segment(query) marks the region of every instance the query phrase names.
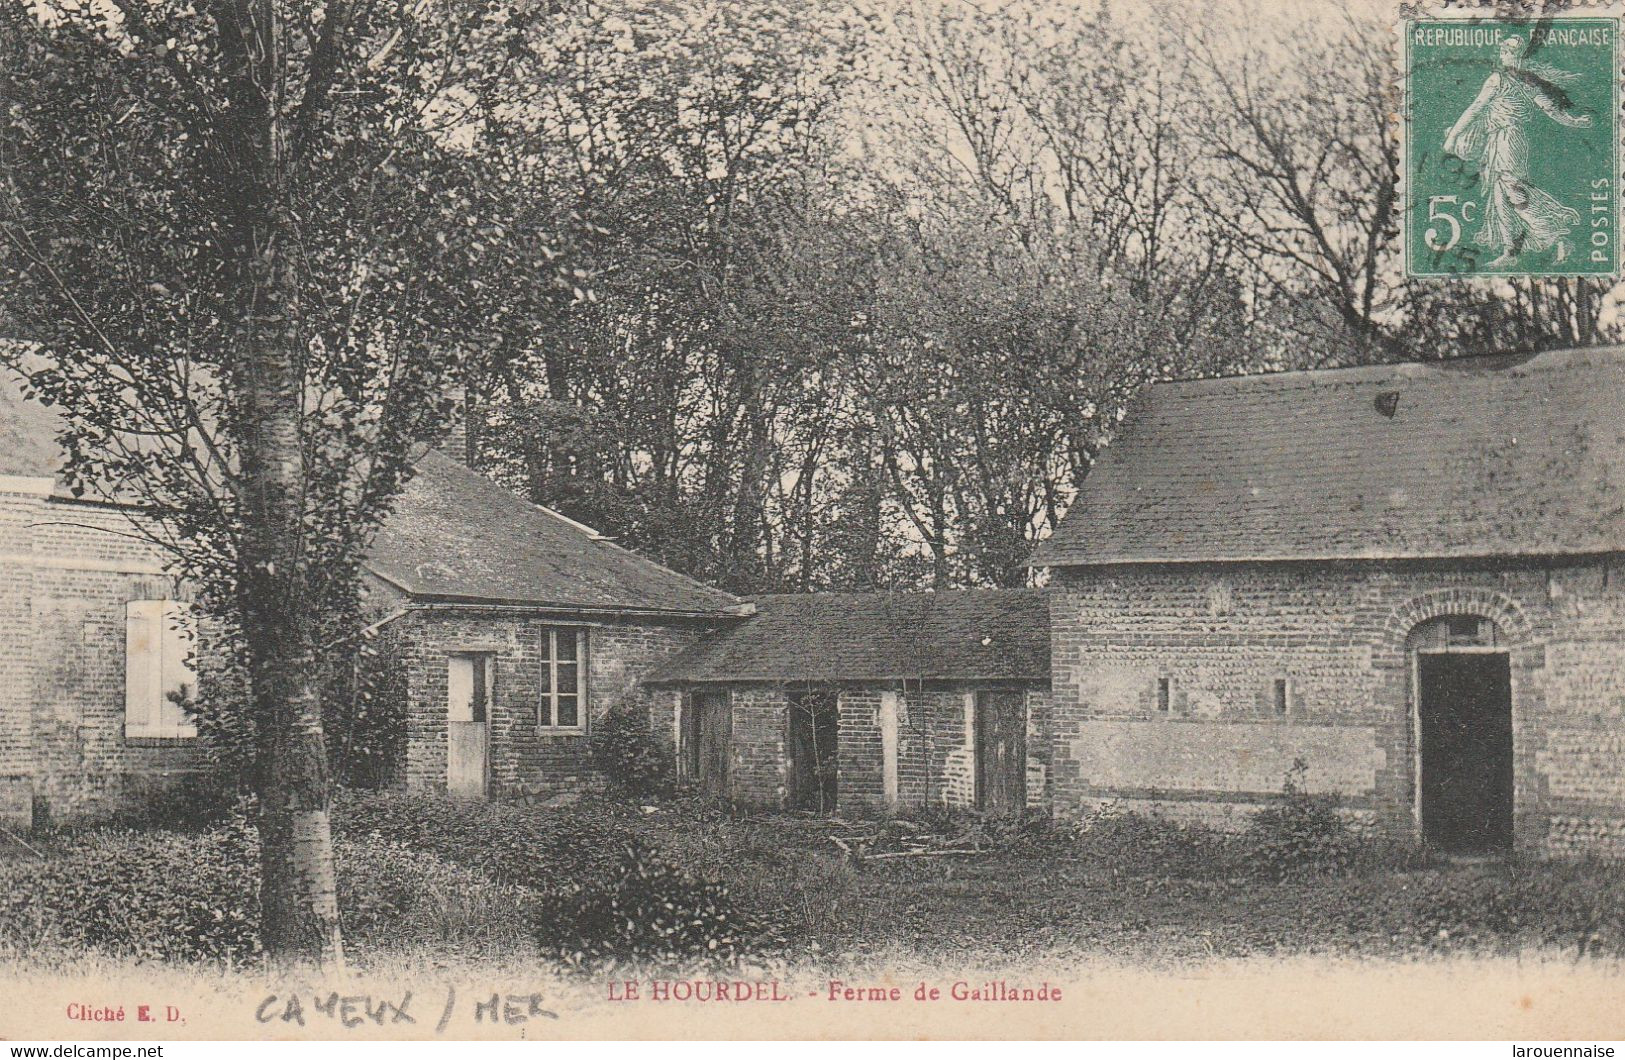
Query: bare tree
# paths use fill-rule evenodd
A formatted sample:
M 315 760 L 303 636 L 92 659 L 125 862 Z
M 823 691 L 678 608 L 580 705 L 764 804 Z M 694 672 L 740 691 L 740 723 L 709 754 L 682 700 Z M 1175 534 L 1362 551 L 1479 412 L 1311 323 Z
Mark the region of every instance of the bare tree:
M 1194 172 L 1200 206 L 1251 264 L 1264 296 L 1289 303 L 1307 300 L 1323 304 L 1345 331 L 1346 343 L 1323 337 L 1309 363 L 1394 357 L 1403 351 L 1393 331 L 1400 279 L 1394 257 L 1398 234 L 1396 200 L 1399 160 L 1391 117 L 1396 111 L 1386 29 L 1352 19 L 1322 38 L 1299 34 L 1290 46 L 1271 51 L 1248 46 L 1206 24 L 1191 29 L 1185 49 L 1208 104 L 1192 126 L 1205 161 Z

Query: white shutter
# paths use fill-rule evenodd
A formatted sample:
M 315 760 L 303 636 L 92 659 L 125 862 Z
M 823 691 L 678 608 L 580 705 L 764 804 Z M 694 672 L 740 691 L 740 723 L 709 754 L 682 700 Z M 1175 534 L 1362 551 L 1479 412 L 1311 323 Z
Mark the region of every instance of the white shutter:
M 197 682 L 191 659 L 196 635 L 189 605 L 171 600 L 136 600 L 126 604 L 125 735 L 135 737 L 195 737 L 197 729 L 179 705 L 170 701 L 167 694 L 185 689 L 195 695 Z
M 129 602 L 126 607 L 125 720 L 126 736 L 158 736 L 161 723 L 162 681 L 162 635 L 163 601 L 140 600 Z

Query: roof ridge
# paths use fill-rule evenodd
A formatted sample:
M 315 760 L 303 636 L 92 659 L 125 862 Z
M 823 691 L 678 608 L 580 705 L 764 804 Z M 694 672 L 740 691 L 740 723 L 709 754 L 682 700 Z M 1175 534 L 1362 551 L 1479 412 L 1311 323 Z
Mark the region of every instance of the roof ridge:
M 1492 362 L 1505 362 L 1506 368 L 1519 368 L 1545 362 L 1537 367 L 1555 368 L 1574 358 L 1583 358 L 1599 354 L 1625 365 L 1625 344 L 1604 344 L 1591 346 L 1564 347 L 1545 350 L 1503 351 L 1485 352 L 1430 359 L 1415 359 L 1310 368 L 1294 368 L 1249 372 L 1244 371 L 1202 376 L 1152 380 L 1151 388 L 1189 387 L 1215 383 L 1245 381 L 1276 381 L 1350 375 L 1360 373 L 1374 376 L 1408 370 L 1433 370 L 1452 371 L 1456 366 L 1467 367 Z
M 973 586 L 942 589 L 931 588 L 892 590 L 815 590 L 799 592 L 749 594 L 743 598 L 750 600 L 829 598 L 842 597 L 855 598 L 884 598 L 907 597 L 922 598 L 976 595 L 990 595 L 1042 594 L 1043 589 L 1033 586 L 1014 587 Z
M 561 606 L 570 600 L 583 607 L 738 614 L 742 603 L 739 598 L 621 545 L 590 527 L 537 503 L 436 448 L 425 446 L 412 461 L 417 473 L 366 558 L 373 573 L 401 585 L 412 595 L 538 602 Z M 422 558 L 437 539 L 441 544 L 428 572 Z M 553 595 L 563 585 L 567 595 Z M 425 490 L 415 503 L 408 499 Z

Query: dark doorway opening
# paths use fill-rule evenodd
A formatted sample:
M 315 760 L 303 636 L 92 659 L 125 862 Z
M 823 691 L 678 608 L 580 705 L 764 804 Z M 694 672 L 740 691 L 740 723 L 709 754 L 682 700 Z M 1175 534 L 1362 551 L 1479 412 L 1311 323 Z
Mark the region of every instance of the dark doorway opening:
M 811 689 L 790 693 L 788 714 L 788 752 L 787 805 L 790 809 L 832 813 L 836 807 L 838 784 L 838 743 L 839 725 L 837 692 L 832 689 Z
M 683 756 L 685 772 L 707 794 L 723 797 L 727 795 L 729 754 L 731 742 L 731 711 L 728 691 L 695 691 L 691 696 L 683 721 Z
M 978 809 L 991 814 L 1018 815 L 1024 811 L 1026 803 L 1026 707 L 1024 693 L 1019 690 L 989 690 L 976 693 L 975 722 L 976 802 Z
M 1513 826 L 1513 746 L 1509 658 L 1505 652 L 1426 652 L 1417 655 L 1421 825 L 1425 841 L 1446 852 L 1464 854 L 1494 853 L 1511 849 Z

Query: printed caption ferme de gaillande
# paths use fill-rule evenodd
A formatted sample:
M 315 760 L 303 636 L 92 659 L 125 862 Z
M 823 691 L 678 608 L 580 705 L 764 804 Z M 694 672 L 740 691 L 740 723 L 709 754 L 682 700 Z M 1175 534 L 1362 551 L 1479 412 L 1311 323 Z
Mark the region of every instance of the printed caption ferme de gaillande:
M 1034 984 L 996 980 L 981 982 L 958 980 L 947 983 L 917 982 L 911 987 L 893 983 L 857 984 L 830 978 L 824 987 L 799 993 L 778 980 L 753 981 L 735 980 L 617 980 L 607 983 L 607 998 L 614 1002 L 783 1002 L 805 997 L 840 1003 L 914 1002 L 1060 1002 L 1063 988 L 1045 981 Z

